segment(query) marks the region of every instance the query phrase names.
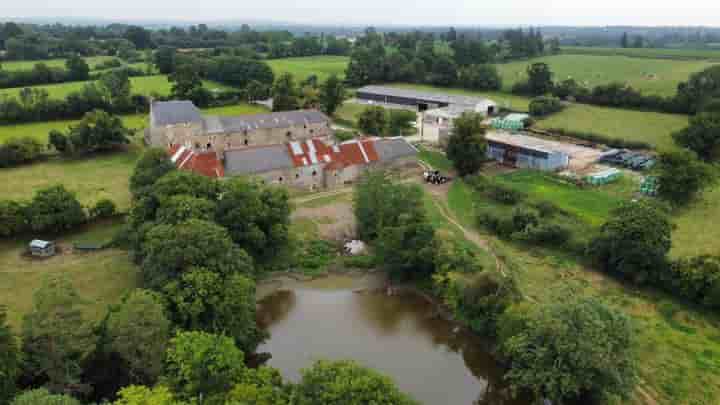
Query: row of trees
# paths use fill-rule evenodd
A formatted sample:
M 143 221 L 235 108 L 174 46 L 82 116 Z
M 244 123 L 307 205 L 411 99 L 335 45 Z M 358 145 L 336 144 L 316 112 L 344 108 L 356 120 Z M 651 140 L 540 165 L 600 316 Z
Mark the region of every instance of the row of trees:
M 66 59 L 65 68 L 52 68 L 43 63 L 38 63 L 34 65 L 33 69 L 25 71 L 5 71 L 0 64 L 0 88 L 21 87 L 45 84 L 60 83 L 70 81 L 83 81 L 88 80 L 90 73 L 90 69 L 88 65 L 82 57 L 76 55 Z

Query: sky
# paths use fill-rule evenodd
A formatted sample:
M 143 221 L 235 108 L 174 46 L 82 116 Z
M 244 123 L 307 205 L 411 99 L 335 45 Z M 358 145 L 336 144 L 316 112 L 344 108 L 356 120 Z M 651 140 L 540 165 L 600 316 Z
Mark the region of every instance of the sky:
M 255 20 L 319 24 L 386 25 L 492 26 L 497 25 L 630 25 L 653 26 L 663 25 L 688 26 L 720 26 L 720 3 L 716 0 L 541 0 L 357 0 L 353 1 L 331 0 L 125 0 L 118 1 L 98 0 L 1 0 L 2 18 L 25 17 L 92 17 L 119 20 L 181 20 L 194 23 L 230 20 Z

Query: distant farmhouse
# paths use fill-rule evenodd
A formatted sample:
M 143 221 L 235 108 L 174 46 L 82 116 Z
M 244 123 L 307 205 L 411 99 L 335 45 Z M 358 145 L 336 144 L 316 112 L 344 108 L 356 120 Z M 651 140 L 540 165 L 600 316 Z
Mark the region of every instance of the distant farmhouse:
M 320 112 L 307 110 L 229 117 L 204 116 L 190 101 L 153 102 L 150 114 L 150 125 L 145 134 L 146 144 L 167 149 L 173 162 L 179 169 L 191 171 L 208 177 L 221 178 L 240 176 L 251 176 L 259 178 L 266 183 L 286 184 L 293 187 L 311 190 L 331 188 L 354 182 L 365 171 L 371 168 L 396 168 L 415 165 L 417 150 L 402 138 L 372 138 L 333 144 L 332 131 L 329 118 Z
M 167 102 L 152 102 L 150 109 L 150 124 L 145 133 L 145 140 L 148 145 L 165 148 L 176 146 L 182 146 L 198 151 L 214 151 L 221 153 L 226 149 L 233 149 L 263 145 L 277 144 L 297 140 L 304 140 L 319 137 L 329 137 L 333 135 L 329 118 L 319 111 L 305 110 L 231 117 L 203 116 L 198 108 L 191 101 L 169 101 Z

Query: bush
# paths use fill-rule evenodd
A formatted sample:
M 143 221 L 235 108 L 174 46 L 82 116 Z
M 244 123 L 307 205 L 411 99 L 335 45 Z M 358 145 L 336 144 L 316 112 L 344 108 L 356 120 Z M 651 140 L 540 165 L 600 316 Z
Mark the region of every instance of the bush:
M 704 306 L 714 309 L 720 308 L 720 256 L 713 256 L 705 255 L 692 258 L 680 259 L 674 262 L 666 268 L 667 272 L 661 277 L 662 287 L 673 294 L 677 294 L 687 299 Z
M 300 270 L 305 273 L 310 273 L 314 274 L 323 271 L 332 261 L 337 254 L 337 247 L 330 242 L 319 239 L 302 242 L 301 253 L 297 255 L 296 265 L 298 270 Z
M 572 234 L 569 228 L 558 224 L 550 223 L 543 223 L 526 227 L 523 231 L 514 235 L 517 239 L 531 243 L 557 246 L 564 244 L 570 240 Z
M 102 199 L 97 202 L 95 206 L 91 208 L 89 214 L 91 218 L 101 219 L 106 218 L 110 218 L 116 214 L 116 206 L 114 202 L 108 199 Z
M 44 146 L 34 139 L 29 137 L 27 138 L 9 138 L 4 144 L 0 145 L 0 167 L 10 167 L 34 161 L 40 158 L 43 154 Z
M 74 194 L 68 191 L 61 185 L 43 189 L 37 192 L 28 209 L 29 222 L 32 230 L 40 232 L 46 231 L 56 233 L 70 229 L 85 222 L 86 216 L 82 206 Z
M 532 99 L 529 105 L 529 111 L 532 116 L 537 117 L 541 117 L 549 115 L 563 110 L 564 106 L 560 100 L 555 97 L 541 96 Z
M 522 192 L 500 184 L 492 183 L 487 185 L 484 194 L 489 198 L 497 202 L 508 205 L 514 205 L 519 203 L 526 199 L 527 195 Z
M 22 203 L 13 201 L 0 201 L 0 237 L 5 237 L 17 235 L 25 232 L 29 230 L 28 213 L 28 206 Z

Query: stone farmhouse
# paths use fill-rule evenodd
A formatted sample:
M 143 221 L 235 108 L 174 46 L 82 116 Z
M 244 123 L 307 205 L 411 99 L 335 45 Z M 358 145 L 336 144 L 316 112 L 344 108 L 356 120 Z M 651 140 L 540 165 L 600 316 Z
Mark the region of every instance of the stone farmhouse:
M 264 184 L 282 184 L 299 189 L 312 190 L 330 189 L 352 183 L 365 171 L 374 168 L 394 169 L 415 166 L 417 150 L 403 138 L 374 138 L 350 141 L 332 145 L 318 138 L 302 141 L 294 141 L 282 144 L 256 146 L 234 149 L 225 149 L 221 156 L 213 151 L 198 151 L 182 145 L 175 145 L 169 149 L 171 159 L 179 169 L 192 171 L 209 177 L 222 178 L 237 176 L 249 176 L 259 178 Z
M 190 101 L 151 102 L 149 127 L 145 132 L 145 143 L 154 147 L 168 148 L 175 146 L 182 146 L 198 151 L 214 151 L 220 154 L 225 150 L 305 140 L 318 137 L 327 138 L 333 135 L 329 118 L 321 112 L 313 110 L 305 110 L 231 117 L 203 116 L 198 108 Z

